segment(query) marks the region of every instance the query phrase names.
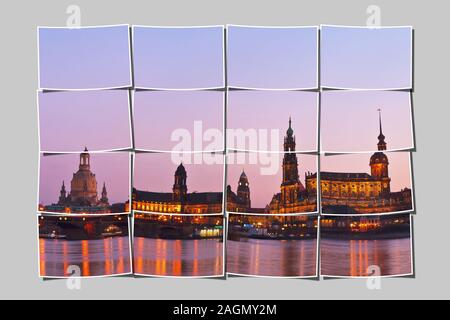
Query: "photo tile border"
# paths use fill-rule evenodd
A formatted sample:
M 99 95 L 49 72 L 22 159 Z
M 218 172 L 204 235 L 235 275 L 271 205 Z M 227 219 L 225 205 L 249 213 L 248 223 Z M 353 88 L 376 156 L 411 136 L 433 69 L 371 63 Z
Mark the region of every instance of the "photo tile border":
M 130 94 L 130 118 L 132 131 L 134 132 L 133 115 L 132 111 L 134 104 L 132 99 L 133 91 L 208 91 L 212 90 L 217 91 L 224 91 L 225 100 L 224 107 L 224 128 L 227 129 L 226 120 L 227 120 L 228 92 L 237 90 L 270 91 L 274 89 L 260 88 L 235 88 L 228 86 L 227 75 L 227 29 L 228 25 L 223 25 L 224 33 L 224 86 L 219 88 L 170 89 L 158 88 L 154 89 L 148 88 L 136 88 L 134 84 L 134 73 L 132 37 L 132 32 L 134 25 L 127 24 L 130 30 L 129 37 L 131 71 L 131 86 L 123 87 L 118 88 L 128 90 Z M 320 219 L 327 216 L 321 213 L 320 167 L 320 155 L 326 155 L 321 149 L 320 125 L 321 99 L 321 92 L 331 90 L 351 90 L 356 91 L 360 89 L 335 89 L 322 87 L 321 82 L 321 45 L 321 33 L 323 25 L 318 25 L 318 51 L 317 88 L 311 89 L 293 89 L 296 91 L 309 91 L 318 92 L 319 99 L 318 108 L 318 132 L 317 139 L 318 153 L 312 153 L 318 156 L 318 171 L 317 206 L 318 212 L 312 213 L 284 214 L 285 216 L 316 216 L 318 221 L 317 254 L 317 280 L 326 279 L 326 277 L 320 275 L 320 269 L 321 265 L 320 256 L 320 243 L 321 239 L 320 228 Z M 240 152 L 226 149 L 226 134 L 224 134 L 224 150 L 219 152 L 204 151 L 207 153 L 223 153 L 225 159 L 224 166 L 223 213 L 217 214 L 208 214 L 205 216 L 223 216 L 224 226 L 224 243 L 223 247 L 224 253 L 223 263 L 224 267 L 224 273 L 223 277 L 225 280 L 229 274 L 232 277 L 237 277 L 227 272 L 227 261 L 226 259 L 228 227 L 228 219 L 230 214 L 246 215 L 242 213 L 232 213 L 226 211 L 227 161 L 227 154 L 231 152 Z M 126 275 L 138 278 L 140 277 L 134 271 L 133 245 L 134 231 L 134 209 L 129 212 L 123 214 L 128 216 L 129 222 L 129 236 L 130 240 L 131 262 L 132 273 Z M 131 181 L 130 186 L 130 204 L 131 202 L 131 191 L 133 187 L 134 165 L 134 153 L 142 153 L 138 150 L 135 150 L 134 139 L 134 134 L 132 134 L 133 145 L 129 153 L 132 159 L 130 167 L 130 177 Z M 413 113 L 412 102 L 412 94 L 414 91 L 414 28 L 412 28 L 412 86 L 408 89 L 399 89 L 399 91 L 407 91 L 411 93 L 411 108 Z M 414 176 L 413 172 L 412 161 L 410 161 L 411 169 L 413 208 L 415 208 L 414 185 Z M 85 89 L 49 89 L 41 88 L 37 91 L 82 91 Z M 414 243 L 413 230 L 413 218 L 415 212 L 409 212 L 411 224 L 411 242 Z M 54 213 L 38 212 L 37 217 L 44 215 L 61 215 L 61 213 Z M 417 150 L 414 149 L 409 151 L 412 159 L 412 152 Z M 414 257 L 414 247 L 412 247 L 412 257 Z M 39 177 L 38 179 L 38 195 L 39 193 Z M 100 90 L 98 88 L 86 90 Z M 244 277 L 254 277 L 252 276 L 244 275 Z M 104 88 L 107 90 L 116 88 Z M 213 278 L 221 278 L 214 275 Z M 254 151 L 258 153 L 265 151 Z M 277 216 L 282 216 L 283 214 L 277 214 Z M 111 277 L 116 275 L 100 277 Z M 415 132 L 413 129 L 415 142 Z M 118 214 L 108 214 L 112 216 Z M 379 214 L 369 214 L 375 216 Z M 154 276 L 144 276 L 145 278 Z M 388 213 L 391 214 L 400 214 L 398 213 Z M 280 90 L 286 91 L 285 88 Z M 412 117 L 413 121 L 414 126 L 414 117 Z M 160 213 L 151 213 L 154 214 L 162 214 Z M 127 150 L 119 150 L 121 152 Z M 41 150 L 38 154 L 41 155 Z M 181 26 L 178 28 L 185 28 Z
M 127 91 L 128 110 L 129 136 L 130 146 L 122 148 L 107 149 L 101 150 L 89 150 L 89 153 L 93 154 L 98 153 L 123 152 L 129 151 L 130 152 L 135 150 L 134 128 L 133 111 L 132 89 L 119 88 L 121 89 L 90 90 L 89 92 L 98 92 L 119 91 L 123 92 Z M 80 90 L 72 91 L 46 91 L 38 89 L 36 92 L 37 119 L 38 137 L 38 145 L 39 153 L 48 155 L 55 154 L 78 154 L 84 151 L 83 150 L 73 151 L 46 150 L 43 150 L 41 144 L 41 127 L 42 129 L 40 118 L 40 104 L 39 95 L 44 94 L 72 92 L 86 92 L 88 91 L 78 91 Z
M 298 26 L 266 26 L 250 25 L 230 24 L 226 24 L 225 27 L 227 33 L 225 41 L 228 45 L 228 27 L 238 27 L 260 29 L 296 29 L 317 28 L 317 44 L 316 42 L 317 57 L 316 62 L 317 66 L 316 71 L 316 86 L 312 87 L 308 87 L 288 88 L 269 88 L 271 87 L 264 88 L 254 87 L 232 86 L 228 86 L 227 82 L 227 89 L 230 91 L 306 91 L 319 92 L 321 87 L 320 84 L 320 37 L 321 29 L 320 25 Z M 226 73 L 228 73 L 228 63 L 225 66 Z M 228 51 L 225 52 L 228 54 Z
M 320 85 L 320 91 L 331 91 L 335 90 L 350 91 L 399 91 L 414 92 L 414 78 L 415 80 L 414 73 L 415 50 L 414 46 L 415 42 L 415 28 L 411 25 L 389 26 L 378 26 L 374 27 L 368 26 L 359 26 L 324 24 L 320 24 L 319 27 L 322 33 L 323 26 L 324 27 L 349 28 L 360 29 L 373 29 L 377 30 L 384 29 L 388 29 L 411 28 L 411 50 L 410 54 L 411 62 L 410 69 L 411 67 L 410 78 L 410 83 L 408 87 L 392 88 L 361 88 L 325 86 Z M 319 61 L 319 65 L 323 64 L 321 63 L 322 54 Z M 321 42 L 320 47 L 322 47 L 322 37 L 320 40 Z
M 51 215 L 44 213 L 38 213 L 36 216 L 37 244 L 38 271 L 38 278 L 44 281 L 52 280 L 75 279 L 81 279 L 102 278 L 125 277 L 133 277 L 133 250 L 132 237 L 131 220 L 131 216 L 127 215 L 126 218 L 128 222 L 128 234 L 129 256 L 130 272 L 107 275 L 87 276 L 77 276 L 70 274 L 63 276 L 45 276 L 41 275 L 41 256 L 39 224 L 39 220 L 43 217 L 52 217 L 71 218 L 66 215 Z M 118 216 L 115 214 L 110 214 L 107 216 Z M 99 216 L 100 218 L 105 216 Z M 93 217 L 92 215 L 89 217 Z
M 396 90 L 392 91 L 386 90 L 332 90 L 325 90 L 320 92 L 321 100 L 322 102 L 322 96 L 324 93 L 335 92 L 369 92 L 404 92 L 405 94 L 409 94 L 409 112 L 411 119 L 411 140 L 410 142 L 411 146 L 402 148 L 398 148 L 382 150 L 385 152 L 412 152 L 416 151 L 416 146 L 415 123 L 414 115 L 413 96 L 413 92 L 411 91 Z M 322 147 L 322 143 L 320 143 L 320 153 L 326 156 L 336 155 L 355 154 L 364 154 L 373 153 L 379 151 L 375 149 L 367 151 L 342 151 L 326 150 Z M 322 127 L 318 129 L 321 134 L 322 132 Z M 322 125 L 322 118 L 318 121 Z M 322 117 L 323 113 L 321 109 L 320 116 Z M 374 134 L 374 142 L 376 137 L 376 134 Z
M 137 86 L 133 77 L 133 88 L 137 91 L 226 91 L 227 86 L 226 83 L 227 82 L 226 77 L 227 70 L 226 69 L 226 25 L 214 25 L 192 26 L 163 26 L 131 24 L 130 27 L 131 38 L 130 45 L 134 50 L 134 28 L 144 28 L 177 29 L 186 29 L 209 28 L 222 28 L 223 31 L 222 34 L 223 43 L 222 48 L 222 55 L 223 59 L 222 64 L 222 86 L 204 87 L 180 88 L 149 87 L 143 86 Z M 133 69 L 133 76 L 134 74 L 134 59 L 133 61 L 132 67 Z
M 46 211 L 45 208 L 41 210 L 40 201 L 40 191 L 41 173 L 40 175 L 41 167 L 41 157 L 50 156 L 48 157 L 55 156 L 75 155 L 75 153 L 57 153 L 51 154 L 39 152 L 38 161 L 38 175 L 37 184 L 36 211 L 38 215 L 60 216 L 60 215 L 68 217 L 73 216 L 83 216 L 87 217 L 98 216 L 107 216 L 114 215 L 131 216 L 131 211 L 132 191 L 133 181 L 134 153 L 129 151 L 119 151 L 115 152 L 98 152 L 93 154 L 103 155 L 124 154 L 128 154 L 128 174 L 129 188 L 128 199 L 125 203 L 125 209 L 128 201 L 128 211 L 116 213 L 74 213 L 58 212 Z M 82 153 L 81 151 L 76 154 Z
M 133 141 L 134 151 L 137 153 L 159 153 L 182 154 L 194 154 L 201 153 L 205 154 L 224 153 L 226 152 L 226 125 L 226 115 L 227 101 L 228 99 L 226 90 L 201 90 L 203 89 L 195 90 L 149 90 L 135 89 L 131 94 L 133 103 L 130 109 L 132 119 L 134 125 L 135 113 L 135 96 L 137 92 L 170 92 L 174 93 L 181 92 L 221 92 L 223 96 L 222 103 L 222 128 L 216 128 L 222 131 L 222 148 L 215 150 L 187 150 L 180 151 L 156 149 L 137 148 L 136 141 L 136 129 L 133 125 Z
M 270 214 L 268 215 L 258 214 L 255 216 L 271 216 L 280 218 L 285 217 L 304 217 L 316 219 L 317 223 L 316 238 L 316 248 L 315 252 L 316 256 L 315 263 L 315 270 L 316 274 L 309 276 L 271 276 L 261 275 L 243 274 L 226 271 L 229 278 L 257 278 L 276 279 L 307 280 L 311 280 L 320 281 L 320 219 L 321 219 L 320 215 L 308 215 L 304 214 L 288 215 L 274 215 Z M 230 215 L 239 216 L 254 216 L 254 215 L 242 213 L 229 213 Z M 226 238 L 228 242 L 228 236 L 230 216 L 228 216 L 227 221 L 227 231 Z M 228 261 L 227 263 L 227 271 L 228 269 Z
M 69 30 L 78 29 L 92 29 L 114 27 L 123 27 L 127 26 L 129 31 L 132 25 L 130 24 L 112 24 L 110 25 L 84 26 L 75 27 L 59 26 L 36 26 L 37 45 L 36 43 L 37 49 L 38 80 L 38 89 L 44 92 L 53 91 L 94 91 L 107 90 L 128 89 L 132 89 L 134 86 L 133 56 L 132 47 L 132 40 L 130 31 L 128 33 L 128 56 L 129 78 L 129 84 L 124 85 L 120 86 L 102 87 L 88 88 L 63 88 L 41 87 L 41 78 L 40 55 L 40 44 L 39 29 L 65 29 Z
M 272 92 L 311 92 L 317 94 L 316 103 L 316 123 L 315 142 L 316 146 L 315 150 L 307 150 L 283 151 L 279 150 L 275 151 L 271 150 L 262 150 L 242 149 L 229 147 L 228 144 L 228 126 L 226 127 L 225 134 L 225 144 L 225 151 L 228 153 L 263 153 L 286 154 L 293 153 L 301 155 L 301 154 L 310 155 L 319 155 L 321 152 L 320 140 L 321 108 L 321 95 L 320 91 L 302 90 L 265 90 L 261 89 L 255 90 L 251 89 L 235 90 L 228 88 L 226 95 L 227 95 L 226 102 L 226 110 L 227 124 L 228 120 L 229 94 L 231 92 Z M 285 132 L 286 128 L 282 128 L 279 132 Z
M 415 278 L 416 274 L 415 257 L 415 247 L 414 222 L 414 215 L 410 213 L 401 213 L 397 216 L 408 216 L 410 224 L 410 235 L 409 239 L 410 245 L 411 259 L 410 264 L 411 268 L 411 272 L 404 274 L 385 275 L 381 275 L 357 276 L 329 275 L 322 274 L 322 267 L 321 263 L 322 259 L 322 248 L 320 244 L 319 249 L 319 253 L 320 259 L 319 264 L 319 273 L 321 280 L 333 280 L 366 279 L 374 279 L 397 278 Z M 347 217 L 348 216 L 338 215 L 340 216 L 333 216 L 337 218 Z M 377 216 L 360 215 L 363 216 L 373 218 Z M 320 240 L 323 240 L 322 234 L 320 234 Z M 321 219 L 326 219 L 327 217 L 322 216 Z
M 316 182 L 317 187 L 316 190 L 316 210 L 311 212 L 284 213 L 261 213 L 241 212 L 237 212 L 228 210 L 227 201 L 227 195 L 229 182 L 228 176 L 229 156 L 230 153 L 237 154 L 250 154 L 253 152 L 246 152 L 235 151 L 231 152 L 227 152 L 225 161 L 226 165 L 225 170 L 224 199 L 224 210 L 227 217 L 229 217 L 229 214 L 253 215 L 262 216 L 260 215 L 267 216 L 313 216 L 315 215 L 320 216 L 322 211 L 321 191 L 320 178 L 320 155 L 315 153 L 310 154 L 308 153 L 284 153 L 286 154 L 294 154 L 297 156 L 314 156 L 316 159 L 316 167 L 317 171 Z M 268 154 L 275 154 L 282 155 L 283 153 L 265 153 Z M 257 154 L 263 153 L 265 152 L 254 152 Z M 306 187 L 306 180 L 305 185 Z
M 134 278 L 138 279 L 145 278 L 162 278 L 185 279 L 208 279 L 223 280 L 227 280 L 226 265 L 226 253 L 227 231 L 227 218 L 223 214 L 207 215 L 192 215 L 194 214 L 182 215 L 185 216 L 189 216 L 196 217 L 194 216 L 213 217 L 221 217 L 222 223 L 223 232 L 222 239 L 222 273 L 218 275 L 202 276 L 183 276 L 161 275 L 157 275 L 137 273 L 135 270 L 135 263 L 134 256 L 135 258 L 134 250 L 135 224 L 135 213 L 142 213 L 138 211 L 133 210 L 132 218 L 133 222 L 131 240 L 133 244 L 132 251 L 132 264 L 133 274 Z M 159 213 L 142 212 L 143 214 L 152 215 L 162 215 Z M 176 216 L 175 214 L 171 216 Z
M 202 152 L 202 157 L 204 154 L 215 155 L 221 155 L 222 163 L 217 165 L 222 165 L 222 176 L 223 186 L 225 186 L 225 189 L 222 189 L 222 209 L 220 213 L 181 213 L 159 212 L 141 210 L 137 209 L 133 209 L 134 203 L 137 200 L 133 200 L 134 178 L 136 165 L 135 164 L 136 158 L 136 154 L 153 155 L 167 155 L 171 154 L 188 155 L 195 156 L 195 153 L 187 153 L 173 152 L 169 153 L 161 152 L 133 152 L 132 165 L 131 179 L 132 179 L 130 195 L 130 214 L 137 212 L 145 214 L 167 215 L 182 216 L 215 216 L 220 215 L 226 217 L 226 180 L 227 181 L 226 177 L 227 171 L 226 154 L 223 152 Z M 199 165 L 210 165 L 203 163 Z
M 356 216 L 381 216 L 390 215 L 409 214 L 416 215 L 415 189 L 414 180 L 414 172 L 413 168 L 412 159 L 413 152 L 401 151 L 396 151 L 392 152 L 389 152 L 394 154 L 399 153 L 403 154 L 407 153 L 409 154 L 408 158 L 409 166 L 409 179 L 411 183 L 411 209 L 408 209 L 399 211 L 387 212 L 365 213 L 323 213 L 323 207 L 321 181 L 321 177 L 318 181 L 320 188 L 320 194 L 319 194 L 321 206 L 320 207 L 320 215 L 324 217 L 329 216 L 349 216 L 347 217 Z M 322 155 L 326 157 L 341 156 L 347 156 L 365 154 L 367 153 L 354 153 L 350 154 L 344 154 Z

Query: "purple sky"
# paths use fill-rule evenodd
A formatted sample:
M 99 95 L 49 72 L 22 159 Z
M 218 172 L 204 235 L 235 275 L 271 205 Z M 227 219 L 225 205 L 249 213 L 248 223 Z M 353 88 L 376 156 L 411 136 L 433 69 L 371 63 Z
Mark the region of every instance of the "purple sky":
M 194 121 L 202 121 L 203 132 L 195 139 L 201 139 L 206 130 L 213 128 L 220 130 L 223 133 L 224 94 L 222 92 L 208 91 L 139 91 L 135 93 L 134 106 L 134 118 L 135 140 L 137 149 L 170 151 L 180 141 L 171 141 L 171 136 L 174 130 L 179 129 L 185 129 L 189 131 L 191 140 L 190 149 L 185 151 L 190 151 L 197 150 L 194 146 Z M 202 150 L 213 150 L 208 148 L 209 142 L 204 140 Z M 223 149 L 223 138 L 220 138 L 221 144 L 219 150 Z
M 321 85 L 325 87 L 355 88 L 366 89 L 411 88 L 411 70 L 412 66 L 411 55 L 411 43 L 412 28 L 406 27 L 373 29 L 365 28 L 331 27 L 323 26 L 321 33 Z
M 278 163 L 278 170 L 274 170 L 274 174 L 268 175 L 261 175 L 261 168 L 267 168 L 268 166 L 263 160 L 259 160 L 257 164 L 253 164 L 249 159 L 247 154 L 245 164 L 241 164 L 236 161 L 233 163 L 229 163 L 227 169 L 227 184 L 231 186 L 232 190 L 236 192 L 238 182 L 243 169 L 249 179 L 252 207 L 264 208 L 268 204 L 269 204 L 274 194 L 280 192 L 280 187 L 282 180 L 282 164 L 283 154 L 273 154 L 269 155 L 264 153 L 258 154 L 264 157 L 277 157 L 272 159 L 277 159 Z M 297 154 L 298 162 L 299 178 L 303 185 L 305 185 L 305 171 L 317 172 L 317 156 L 311 155 L 303 155 Z
M 129 172 L 130 168 L 129 161 L 129 154 L 117 152 L 113 153 L 90 154 L 91 166 L 91 170 L 96 176 L 99 196 L 100 195 L 104 181 L 106 184 L 110 204 L 128 200 L 130 190 L 129 185 Z M 66 154 L 62 155 L 40 156 L 39 203 L 47 205 L 58 201 L 60 189 L 63 180 L 65 181 L 66 191 L 70 192 L 70 183 L 74 173 L 78 171 L 79 161 L 79 154 Z
M 130 73 L 129 26 L 115 26 L 113 27 L 81 28 L 77 29 L 61 28 L 39 28 L 39 57 L 40 87 L 52 89 L 85 89 L 130 86 Z
M 370 151 L 376 151 L 379 132 L 379 115 L 377 109 L 382 109 L 383 134 L 385 134 L 388 150 L 412 148 L 412 121 L 410 93 L 406 92 L 378 91 L 327 91 L 322 94 L 321 113 L 321 139 L 323 151 L 347 152 Z
M 372 154 L 354 154 L 344 155 L 322 156 L 321 159 L 321 171 L 344 172 L 365 172 L 370 174 L 370 169 L 369 162 Z M 386 154 L 389 160 L 389 175 L 391 178 L 391 191 L 399 191 L 406 187 L 411 188 L 411 174 L 410 176 L 411 169 L 409 164 L 410 154 L 409 152 L 387 152 Z
M 231 91 L 229 95 L 227 115 L 227 127 L 230 129 L 267 129 L 270 138 L 270 130 L 277 129 L 279 130 L 278 142 L 280 149 L 276 150 L 269 150 L 265 148 L 258 147 L 258 150 L 269 151 L 283 151 L 283 140 L 288 128 L 289 116 L 292 116 L 292 126 L 296 139 L 296 151 L 306 151 L 317 150 L 317 100 L 318 94 L 313 92 L 261 91 Z M 271 141 L 264 140 L 264 145 L 271 146 Z M 228 139 L 228 147 L 232 147 L 233 140 Z M 252 149 L 247 143 L 246 150 Z M 243 147 L 235 146 L 233 148 L 243 149 Z M 263 139 L 260 135 L 258 139 Z
M 128 90 L 107 90 L 103 91 L 61 92 L 38 93 L 39 101 L 41 151 L 55 151 L 60 152 L 83 151 L 85 146 L 91 151 L 131 148 L 128 96 Z
M 172 192 L 174 180 L 174 174 L 180 162 L 175 158 L 178 156 L 168 153 L 138 153 L 135 158 L 134 175 L 134 187 L 140 190 L 159 192 Z M 192 164 L 188 164 L 187 161 L 182 161 L 187 173 L 187 182 L 188 192 L 206 192 L 210 191 L 219 192 L 223 192 L 223 174 L 224 168 L 223 164 L 194 164 L 192 153 L 185 156 L 190 158 Z M 223 155 L 216 155 L 220 158 L 223 158 Z M 202 156 L 200 153 L 196 156 Z
M 247 27 L 229 26 L 227 36 L 228 40 L 227 44 L 228 80 L 230 86 L 241 87 L 282 89 L 293 88 L 310 88 L 317 87 L 317 62 L 318 48 L 317 39 L 318 27 L 298 28 L 269 28 Z
M 223 44 L 223 27 L 181 28 L 134 27 L 133 34 L 133 50 L 135 83 L 136 87 L 155 88 L 165 88 L 178 89 L 224 87 Z

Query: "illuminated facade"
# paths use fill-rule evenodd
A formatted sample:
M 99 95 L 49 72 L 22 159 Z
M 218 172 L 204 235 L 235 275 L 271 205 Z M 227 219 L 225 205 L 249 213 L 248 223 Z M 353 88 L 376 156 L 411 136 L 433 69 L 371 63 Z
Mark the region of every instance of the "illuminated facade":
M 183 164 L 180 164 L 176 170 L 174 176 L 174 183 L 172 188 L 172 192 L 157 192 L 143 191 L 133 188 L 132 199 L 132 209 L 147 212 L 168 213 L 191 214 L 210 214 L 223 212 L 222 205 L 222 192 L 196 192 L 188 193 L 187 182 L 187 174 Z M 128 208 L 128 202 L 125 207 Z
M 379 121 L 378 151 L 371 156 L 369 164 L 371 173 L 320 172 L 322 209 L 326 213 L 381 213 L 412 210 L 412 202 L 411 189 L 405 188 L 397 192 L 391 192 L 389 172 L 389 160 L 384 151 L 386 147 L 385 137 L 382 131 L 381 113 Z M 270 213 L 279 214 L 315 212 L 317 208 L 317 173 L 306 172 L 305 177 L 305 185 L 300 181 L 298 171 L 298 159 L 295 152 L 296 142 L 290 119 L 284 142 L 284 155 L 282 167 L 283 171 L 280 192 L 274 195 L 270 203 L 264 208 L 252 208 L 250 200 L 250 190 L 247 176 L 243 173 L 239 181 L 237 194 L 233 192 L 229 185 L 227 191 L 227 208 L 229 212 Z M 372 221 L 365 224 L 368 226 L 377 225 Z
M 317 210 L 317 190 L 305 188 L 299 178 L 298 169 L 298 160 L 295 152 L 296 142 L 293 130 L 291 126 L 291 119 L 289 119 L 289 127 L 287 130 L 284 140 L 284 154 L 282 167 L 283 173 L 281 187 L 281 192 L 274 195 L 269 205 L 269 213 L 281 214 L 290 213 L 294 213 L 313 212 Z
M 103 185 L 100 199 L 98 196 L 96 175 L 90 170 L 90 155 L 86 147 L 84 152 L 80 154 L 79 170 L 72 176 L 70 192 L 67 192 L 64 181 L 62 183 L 58 202 L 51 205 L 45 206 L 40 205 L 40 211 L 72 213 L 108 213 L 115 212 L 110 205 L 109 202 L 105 182 Z
M 378 151 L 371 156 L 369 164 L 370 168 L 370 174 L 366 173 L 321 172 L 320 174 L 322 211 L 326 213 L 379 213 L 412 210 L 412 204 L 411 189 L 405 188 L 398 192 L 391 192 L 390 184 L 391 180 L 388 172 L 389 162 L 388 157 L 383 152 L 386 148 L 385 137 L 382 132 L 381 113 L 379 121 Z M 306 180 L 306 188 L 312 192 L 317 191 L 317 173 L 307 175 Z

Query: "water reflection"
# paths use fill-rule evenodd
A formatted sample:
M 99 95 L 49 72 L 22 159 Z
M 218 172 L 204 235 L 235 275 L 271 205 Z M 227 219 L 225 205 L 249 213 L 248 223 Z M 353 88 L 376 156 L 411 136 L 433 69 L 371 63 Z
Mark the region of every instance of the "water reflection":
M 40 265 L 40 272 L 41 276 L 55 277 L 70 276 L 66 273 L 69 265 L 75 265 L 80 266 L 81 276 L 97 276 L 131 273 L 131 263 L 129 241 L 129 237 L 111 237 L 106 239 L 96 240 L 70 241 L 58 239 L 39 239 Z
M 411 242 L 410 238 L 404 238 L 400 239 L 380 240 L 339 240 L 321 239 L 321 272 L 323 275 L 336 276 L 368 276 L 368 267 L 372 265 L 376 265 L 380 267 L 382 276 L 395 275 L 403 275 L 412 273 L 411 250 Z
M 223 275 L 223 243 L 216 239 L 180 240 L 155 239 L 139 237 L 134 237 L 134 251 L 135 273 L 143 275 L 168 276 L 193 276 L 197 277 L 208 276 L 219 276 Z
M 317 239 L 299 240 L 272 240 L 248 239 L 245 241 L 227 241 L 227 272 L 239 274 L 265 276 L 305 277 L 317 276 Z

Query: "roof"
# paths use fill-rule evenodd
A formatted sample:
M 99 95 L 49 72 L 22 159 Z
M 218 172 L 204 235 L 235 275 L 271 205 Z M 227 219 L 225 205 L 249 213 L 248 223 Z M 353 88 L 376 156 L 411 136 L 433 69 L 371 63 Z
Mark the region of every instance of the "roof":
M 156 202 L 168 202 L 172 201 L 172 193 L 166 192 L 154 192 L 142 191 L 134 189 L 133 191 L 133 195 L 135 195 L 136 199 L 137 200 L 141 201 Z
M 320 172 L 321 180 L 328 180 L 345 181 L 366 180 L 371 180 L 373 181 L 377 180 L 376 178 L 367 173 L 353 173 L 331 172 Z M 315 178 L 317 177 L 317 173 L 315 173 L 308 177 L 309 178 Z

